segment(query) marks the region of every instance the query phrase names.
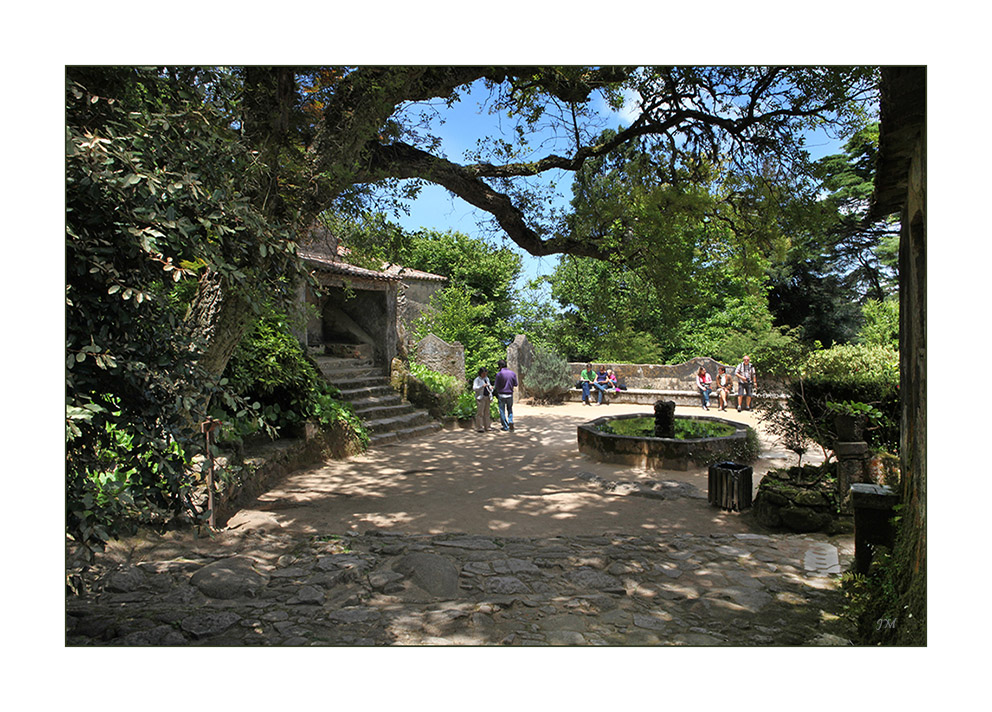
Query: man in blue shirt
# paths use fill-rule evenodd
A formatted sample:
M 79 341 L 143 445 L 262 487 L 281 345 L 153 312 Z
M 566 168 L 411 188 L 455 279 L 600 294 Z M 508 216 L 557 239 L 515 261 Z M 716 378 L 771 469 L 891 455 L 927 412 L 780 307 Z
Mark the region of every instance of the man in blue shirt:
M 495 383 L 494 388 L 496 395 L 502 431 L 514 431 L 512 408 L 513 402 L 513 390 L 518 384 L 517 376 L 514 371 L 508 369 L 506 360 L 498 360 L 499 369 L 495 376 Z

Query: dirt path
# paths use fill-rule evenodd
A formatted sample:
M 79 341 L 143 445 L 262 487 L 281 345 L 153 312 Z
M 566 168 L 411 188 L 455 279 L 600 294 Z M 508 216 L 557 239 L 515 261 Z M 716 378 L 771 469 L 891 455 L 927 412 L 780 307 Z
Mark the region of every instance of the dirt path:
M 232 532 L 254 531 L 305 534 L 381 529 L 407 533 L 459 532 L 511 536 L 552 536 L 610 532 L 641 533 L 739 533 L 751 530 L 738 514 L 721 512 L 706 503 L 707 470 L 658 472 L 596 462 L 576 450 L 576 424 L 606 414 L 649 412 L 648 407 L 635 405 L 585 406 L 577 404 L 547 407 L 515 405 L 515 433 L 457 430 L 386 446 L 344 461 L 332 461 L 293 474 L 227 522 Z M 669 480 L 692 484 L 704 498 L 681 497 L 663 501 L 636 496 L 611 494 L 580 476 L 586 472 L 611 480 Z M 775 444 L 766 442 L 762 459 L 755 463 L 755 487 L 766 470 L 794 462 L 794 455 L 771 451 Z M 755 425 L 753 414 L 730 411 L 718 415 Z M 701 412 L 700 408 L 679 408 L 680 412 Z

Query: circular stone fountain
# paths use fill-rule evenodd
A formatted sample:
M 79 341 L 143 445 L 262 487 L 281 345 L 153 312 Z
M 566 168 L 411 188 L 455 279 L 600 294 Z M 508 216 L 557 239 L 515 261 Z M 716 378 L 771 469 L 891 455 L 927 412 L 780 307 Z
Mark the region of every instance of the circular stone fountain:
M 648 469 L 685 471 L 691 468 L 706 466 L 714 462 L 736 458 L 741 459 L 746 449 L 747 425 L 721 418 L 700 416 L 674 416 L 675 421 L 690 421 L 721 424 L 727 434 L 713 437 L 697 437 L 679 438 L 669 431 L 670 437 L 618 434 L 611 431 L 611 424 L 623 425 L 620 421 L 652 418 L 651 414 L 629 414 L 603 417 L 578 425 L 577 436 L 579 451 L 599 461 L 622 464 Z M 659 409 L 656 403 L 655 422 L 662 423 L 667 414 Z

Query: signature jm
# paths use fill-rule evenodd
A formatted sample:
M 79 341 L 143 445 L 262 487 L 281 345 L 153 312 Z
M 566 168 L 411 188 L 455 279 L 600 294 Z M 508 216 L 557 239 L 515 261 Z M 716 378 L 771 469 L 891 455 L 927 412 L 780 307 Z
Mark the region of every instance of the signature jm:
M 889 629 L 894 629 L 896 626 L 896 620 L 887 618 L 881 618 L 877 620 L 876 626 L 876 630 L 880 630 L 884 628 Z

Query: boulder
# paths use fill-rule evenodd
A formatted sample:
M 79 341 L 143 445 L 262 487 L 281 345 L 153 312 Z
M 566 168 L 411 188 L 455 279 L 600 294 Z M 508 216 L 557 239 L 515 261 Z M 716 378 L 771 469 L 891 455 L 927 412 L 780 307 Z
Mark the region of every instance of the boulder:
M 268 576 L 254 569 L 254 560 L 244 557 L 232 557 L 205 566 L 194 573 L 189 582 L 205 595 L 216 599 L 231 599 L 243 597 L 253 597 L 268 584 Z
M 459 590 L 459 570 L 451 561 L 444 557 L 429 553 L 418 552 L 405 555 L 394 564 L 393 569 L 398 572 L 409 576 L 413 583 L 425 591 L 438 598 L 445 599 L 451 599 L 457 597 Z

